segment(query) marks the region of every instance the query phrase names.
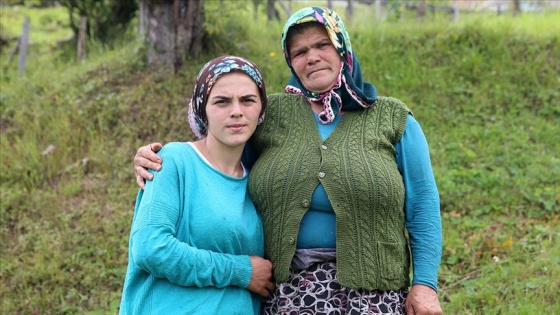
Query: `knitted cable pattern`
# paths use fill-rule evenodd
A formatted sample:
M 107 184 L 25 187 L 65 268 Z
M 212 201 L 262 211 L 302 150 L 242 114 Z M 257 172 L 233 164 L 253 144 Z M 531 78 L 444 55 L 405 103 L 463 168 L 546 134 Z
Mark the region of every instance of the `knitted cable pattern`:
M 340 283 L 351 288 L 362 288 L 370 290 L 397 290 L 408 286 L 410 261 L 408 243 L 405 234 L 404 201 L 404 186 L 396 163 L 394 146 L 403 135 L 409 109 L 397 99 L 380 97 L 374 106 L 366 110 L 346 112 L 333 133 L 323 143 L 316 127 L 316 123 L 306 99 L 297 95 L 275 94 L 270 96 L 266 121 L 257 130 L 252 140 L 260 155 L 250 174 L 249 189 L 253 201 L 262 214 L 265 231 L 265 253 L 274 263 L 274 275 L 277 282 L 286 281 L 291 260 L 295 251 L 301 220 L 308 208 L 312 193 L 318 184 L 322 183 L 336 213 L 337 261 Z

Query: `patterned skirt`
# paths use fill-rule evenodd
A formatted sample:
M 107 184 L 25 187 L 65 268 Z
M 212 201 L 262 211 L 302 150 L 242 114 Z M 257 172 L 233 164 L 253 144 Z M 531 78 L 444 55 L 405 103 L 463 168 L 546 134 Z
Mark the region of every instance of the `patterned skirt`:
M 404 305 L 408 290 L 388 291 L 369 291 L 360 289 L 356 290 L 338 284 L 336 269 L 336 262 L 323 262 L 314 264 L 304 270 L 294 270 L 290 267 L 290 274 L 287 282 L 277 284 L 277 288 L 263 304 L 262 315 L 359 315 L 382 314 L 406 314 Z

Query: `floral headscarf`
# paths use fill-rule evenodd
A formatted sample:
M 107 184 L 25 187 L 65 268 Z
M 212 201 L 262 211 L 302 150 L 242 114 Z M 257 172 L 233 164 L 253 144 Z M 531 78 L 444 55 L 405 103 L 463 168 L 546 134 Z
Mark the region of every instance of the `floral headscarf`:
M 222 56 L 214 59 L 205 64 L 198 74 L 191 98 L 189 104 L 188 110 L 189 124 L 194 134 L 200 139 L 206 137 L 207 127 L 207 119 L 205 110 L 209 95 L 215 82 L 223 75 L 231 72 L 238 71 L 245 73 L 254 81 L 258 88 L 262 105 L 262 108 L 258 123 L 262 123 L 267 102 L 267 98 L 264 81 L 260 71 L 254 63 L 241 57 L 233 56 Z
M 377 98 L 377 92 L 374 85 L 363 80 L 358 60 L 352 51 L 349 36 L 341 19 L 336 12 L 328 8 L 316 7 L 307 7 L 296 12 L 289 18 L 284 27 L 282 37 L 282 47 L 286 61 L 291 70 L 292 74 L 285 89 L 287 93 L 302 95 L 311 101 L 323 103 L 323 109 L 319 115 L 320 121 L 325 124 L 332 122 L 341 110 L 355 110 L 371 107 Z M 341 69 L 336 82 L 332 89 L 326 92 L 318 94 L 310 91 L 305 88 L 296 74 L 291 64 L 286 40 L 290 28 L 295 25 L 310 22 L 317 22 L 323 25 L 326 29 L 330 39 L 342 58 Z

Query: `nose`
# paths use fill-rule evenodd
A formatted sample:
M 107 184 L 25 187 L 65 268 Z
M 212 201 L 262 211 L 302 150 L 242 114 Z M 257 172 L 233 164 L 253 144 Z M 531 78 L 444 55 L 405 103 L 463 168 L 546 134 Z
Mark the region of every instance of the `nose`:
M 308 53 L 307 59 L 307 63 L 309 64 L 313 64 L 319 61 L 320 59 L 319 55 L 317 51 L 313 49 L 311 49 Z
M 240 101 L 239 100 L 235 100 L 232 102 L 231 111 L 231 116 L 236 118 L 241 117 L 243 116 L 242 105 Z

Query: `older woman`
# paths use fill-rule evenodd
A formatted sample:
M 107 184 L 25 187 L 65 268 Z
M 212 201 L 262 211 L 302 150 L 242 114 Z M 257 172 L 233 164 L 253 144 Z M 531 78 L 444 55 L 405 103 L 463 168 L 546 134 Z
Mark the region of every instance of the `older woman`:
M 294 13 L 285 24 L 282 39 L 282 47 L 292 74 L 284 94 L 269 95 L 267 119 L 257 130 L 251 141 L 253 149 L 248 155 L 259 156 L 251 171 L 249 190 L 255 204 L 262 213 L 265 235 L 265 254 L 273 263 L 276 289 L 264 304 L 263 314 L 405 314 L 441 314 L 437 293 L 437 276 L 442 246 L 438 191 L 432 171 L 427 142 L 421 128 L 405 104 L 393 98 L 378 97 L 374 86 L 363 79 L 359 63 L 351 48 L 349 37 L 339 16 L 327 8 L 309 7 Z M 144 168 L 159 163 L 147 147 L 141 147 L 135 159 L 137 176 L 148 178 Z M 413 270 L 412 284 L 409 278 L 411 259 Z

